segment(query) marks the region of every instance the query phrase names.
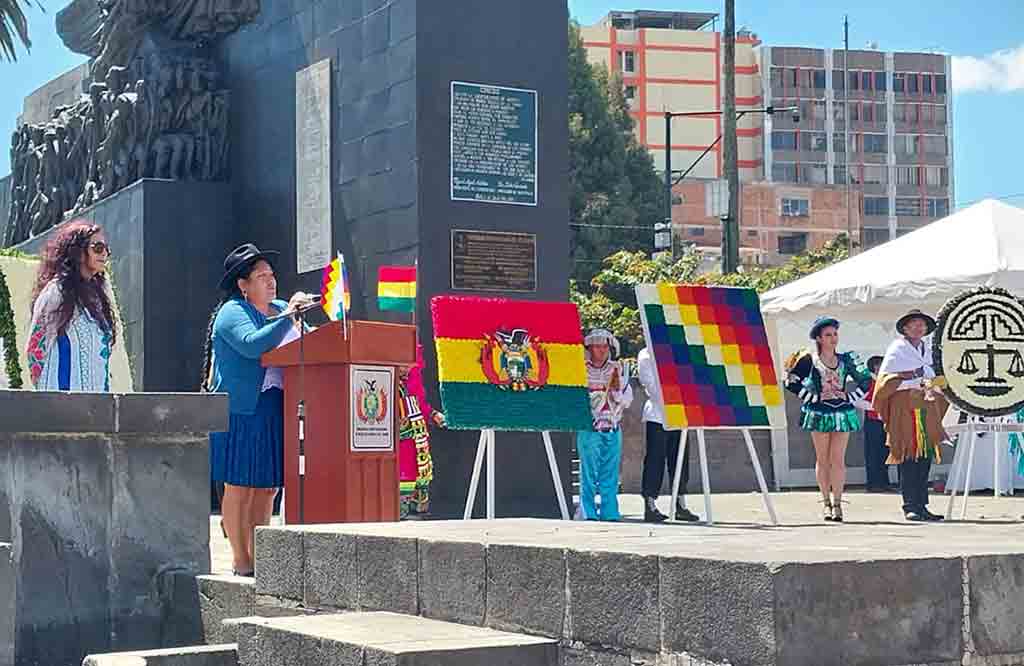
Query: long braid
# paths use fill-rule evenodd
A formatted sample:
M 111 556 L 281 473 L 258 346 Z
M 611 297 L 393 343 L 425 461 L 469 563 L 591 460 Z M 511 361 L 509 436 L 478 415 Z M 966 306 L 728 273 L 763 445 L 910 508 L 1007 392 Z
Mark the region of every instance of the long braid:
M 221 307 L 237 295 L 235 292 L 225 294 L 213 309 L 209 319 L 204 342 L 204 352 L 203 367 L 200 386 L 200 392 L 211 392 L 210 379 L 210 375 L 212 360 L 212 338 L 215 321 Z

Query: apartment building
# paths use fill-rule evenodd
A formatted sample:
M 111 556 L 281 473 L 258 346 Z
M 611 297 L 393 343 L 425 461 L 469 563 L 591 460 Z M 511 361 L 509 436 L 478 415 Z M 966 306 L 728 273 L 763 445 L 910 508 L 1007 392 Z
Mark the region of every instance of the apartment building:
M 663 169 L 666 146 L 665 112 L 715 111 L 721 108 L 724 85 L 724 54 L 721 33 L 717 31 L 718 15 L 711 13 L 636 10 L 632 11 L 612 11 L 596 25 L 581 27 L 589 62 L 622 74 L 626 93 L 635 120 L 637 139 L 651 151 L 658 169 Z M 724 174 L 721 142 L 697 163 L 698 158 L 722 133 L 722 120 L 718 114 L 693 118 L 676 118 L 671 121 L 672 169 L 683 172 L 697 161 L 689 176 L 695 178 L 719 178 Z M 761 78 L 754 48 L 759 44 L 756 35 L 742 29 L 737 34 L 736 55 L 737 110 L 761 107 Z M 750 181 L 762 179 L 762 114 L 749 114 L 738 123 L 738 158 L 741 180 Z
M 764 117 L 764 177 L 772 183 L 809 186 L 838 185 L 845 187 L 848 169 L 851 188 L 861 193 L 862 245 L 868 248 L 913 230 L 950 212 L 954 199 L 950 57 L 938 54 L 851 50 L 846 68 L 843 50 L 761 46 L 757 51 L 764 103 L 779 106 L 799 105 L 802 119 L 797 123 L 784 113 Z

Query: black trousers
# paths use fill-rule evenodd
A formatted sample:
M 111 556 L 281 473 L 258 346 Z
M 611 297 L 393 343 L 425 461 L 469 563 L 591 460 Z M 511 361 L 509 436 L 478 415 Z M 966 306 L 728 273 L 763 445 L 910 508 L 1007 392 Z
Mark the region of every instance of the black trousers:
M 928 480 L 931 464 L 931 458 L 919 460 L 907 460 L 899 465 L 901 477 L 901 491 L 903 499 L 903 512 L 915 512 L 919 513 L 926 509 L 928 502 Z
M 885 463 L 890 450 L 885 445 L 886 435 L 882 421 L 873 419 L 864 419 L 864 447 L 866 478 L 866 487 L 870 489 L 886 489 L 889 485 L 888 467 Z
M 649 498 L 657 498 L 661 489 L 666 468 L 671 480 L 674 473 L 680 442 L 681 431 L 666 431 L 659 423 L 647 421 L 645 434 L 646 450 L 643 464 L 642 485 L 642 496 Z M 690 454 L 689 447 L 684 445 L 684 458 L 680 476 L 680 494 L 685 491 L 689 478 Z

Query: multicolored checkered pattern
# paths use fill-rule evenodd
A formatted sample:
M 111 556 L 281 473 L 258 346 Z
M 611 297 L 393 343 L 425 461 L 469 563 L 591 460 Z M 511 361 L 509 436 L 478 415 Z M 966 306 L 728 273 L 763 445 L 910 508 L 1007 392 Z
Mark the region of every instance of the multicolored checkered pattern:
M 785 426 L 784 401 L 778 381 L 761 313 L 758 295 L 751 289 L 664 284 L 636 286 L 636 292 L 647 344 L 654 356 L 665 407 L 666 429 L 701 428 L 776 428 Z

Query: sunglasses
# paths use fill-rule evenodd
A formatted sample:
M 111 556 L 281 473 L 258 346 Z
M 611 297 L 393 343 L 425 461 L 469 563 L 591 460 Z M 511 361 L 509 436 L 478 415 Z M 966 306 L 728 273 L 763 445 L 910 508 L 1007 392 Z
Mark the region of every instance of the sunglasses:
M 99 254 L 111 254 L 111 250 L 109 245 L 102 241 L 89 242 L 88 246 L 94 253 Z

